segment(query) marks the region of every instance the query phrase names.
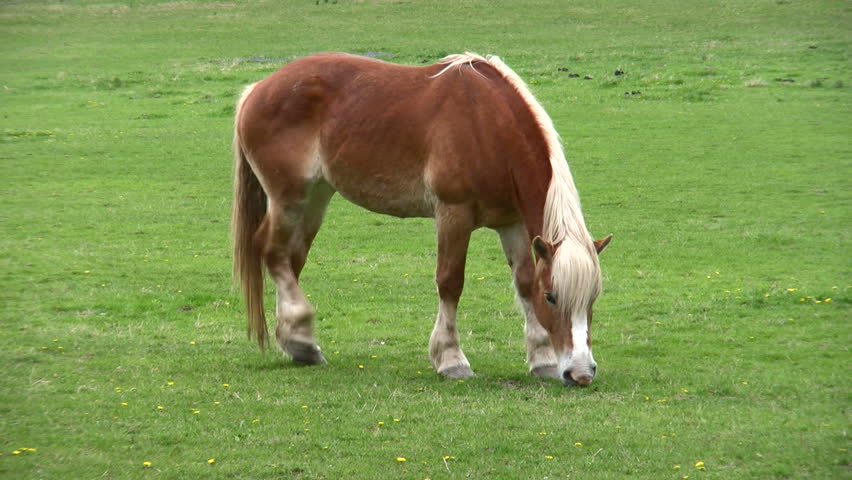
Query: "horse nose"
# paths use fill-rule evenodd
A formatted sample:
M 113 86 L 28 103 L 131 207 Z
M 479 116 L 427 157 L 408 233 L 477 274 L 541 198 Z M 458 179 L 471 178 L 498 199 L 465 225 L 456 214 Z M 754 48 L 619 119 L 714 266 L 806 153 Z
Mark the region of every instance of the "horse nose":
M 587 386 L 591 383 L 594 376 L 594 370 L 586 373 L 576 373 L 571 370 L 565 370 L 562 374 L 562 378 L 564 385 L 569 386 L 579 385 L 579 386 L 583 387 Z

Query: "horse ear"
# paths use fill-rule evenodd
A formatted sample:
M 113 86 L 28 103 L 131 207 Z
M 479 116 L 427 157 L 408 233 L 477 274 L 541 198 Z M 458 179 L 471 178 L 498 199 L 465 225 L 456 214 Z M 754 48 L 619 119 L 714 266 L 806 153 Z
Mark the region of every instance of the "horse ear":
M 533 239 L 532 244 L 535 254 L 537 261 L 542 260 L 549 262 L 552 260 L 554 250 L 553 246 L 549 243 L 543 240 L 540 236 L 537 236 Z
M 606 248 L 612 239 L 613 235 L 611 234 L 603 238 L 594 241 L 595 248 L 598 255 Z

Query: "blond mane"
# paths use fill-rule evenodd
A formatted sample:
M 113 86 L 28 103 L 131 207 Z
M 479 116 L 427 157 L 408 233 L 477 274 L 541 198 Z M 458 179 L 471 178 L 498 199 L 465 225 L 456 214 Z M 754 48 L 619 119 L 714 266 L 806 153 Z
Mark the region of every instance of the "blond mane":
M 553 260 L 553 287 L 560 299 L 559 306 L 566 311 L 577 311 L 588 307 L 601 290 L 601 277 L 600 268 L 592 237 L 587 230 L 581 209 L 579 196 L 564 154 L 559 136 L 550 117 L 533 95 L 523 80 L 498 57 L 492 55 L 485 57 L 471 53 L 446 56 L 440 63 L 446 65 L 435 77 L 453 68 L 466 65 L 475 70 L 476 62 L 484 62 L 492 66 L 509 83 L 525 102 L 539 127 L 547 145 L 552 173 L 544 207 L 542 238 L 555 246 L 559 246 Z

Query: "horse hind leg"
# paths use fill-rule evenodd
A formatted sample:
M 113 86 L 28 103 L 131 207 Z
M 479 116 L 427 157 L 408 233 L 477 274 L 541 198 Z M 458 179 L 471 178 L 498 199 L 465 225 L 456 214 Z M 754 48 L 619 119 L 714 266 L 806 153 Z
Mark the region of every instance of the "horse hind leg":
M 271 201 L 266 224 L 266 239 L 265 260 L 268 270 L 276 285 L 276 339 L 282 350 L 293 358 L 294 362 L 310 365 L 327 363 L 314 337 L 314 325 L 315 309 L 308 301 L 298 282 L 299 276 L 304 265 L 313 239 L 318 231 L 328 202 L 333 192 L 327 185 L 317 183 L 306 188 L 307 194 L 304 198 L 286 205 Z
M 521 225 L 517 224 L 498 230 L 507 260 L 512 270 L 514 284 L 518 302 L 525 316 L 525 340 L 527 352 L 527 362 L 531 376 L 546 378 L 560 378 L 557 366 L 557 358 L 547 332 L 538 321 L 532 304 L 531 293 L 534 276 L 534 265 L 532 259 L 530 241 L 525 228 Z

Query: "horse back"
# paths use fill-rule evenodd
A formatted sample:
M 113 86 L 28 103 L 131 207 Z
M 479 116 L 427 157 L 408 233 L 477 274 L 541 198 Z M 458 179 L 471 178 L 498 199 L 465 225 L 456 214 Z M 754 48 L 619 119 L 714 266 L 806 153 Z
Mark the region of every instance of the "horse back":
M 515 191 L 520 169 L 530 169 L 527 159 L 546 157 L 536 125 L 523 101 L 488 63 L 458 67 L 438 75 L 446 66 L 439 64 L 422 67 L 401 66 L 344 54 L 320 54 L 294 61 L 258 84 L 247 101 L 238 125 L 253 157 L 253 166 L 264 176 L 276 177 L 267 184 L 291 185 L 305 179 L 321 179 L 354 203 L 374 211 L 399 216 L 432 216 L 437 203 L 468 204 L 475 210 L 480 224 L 490 226 L 517 221 L 518 212 Z

